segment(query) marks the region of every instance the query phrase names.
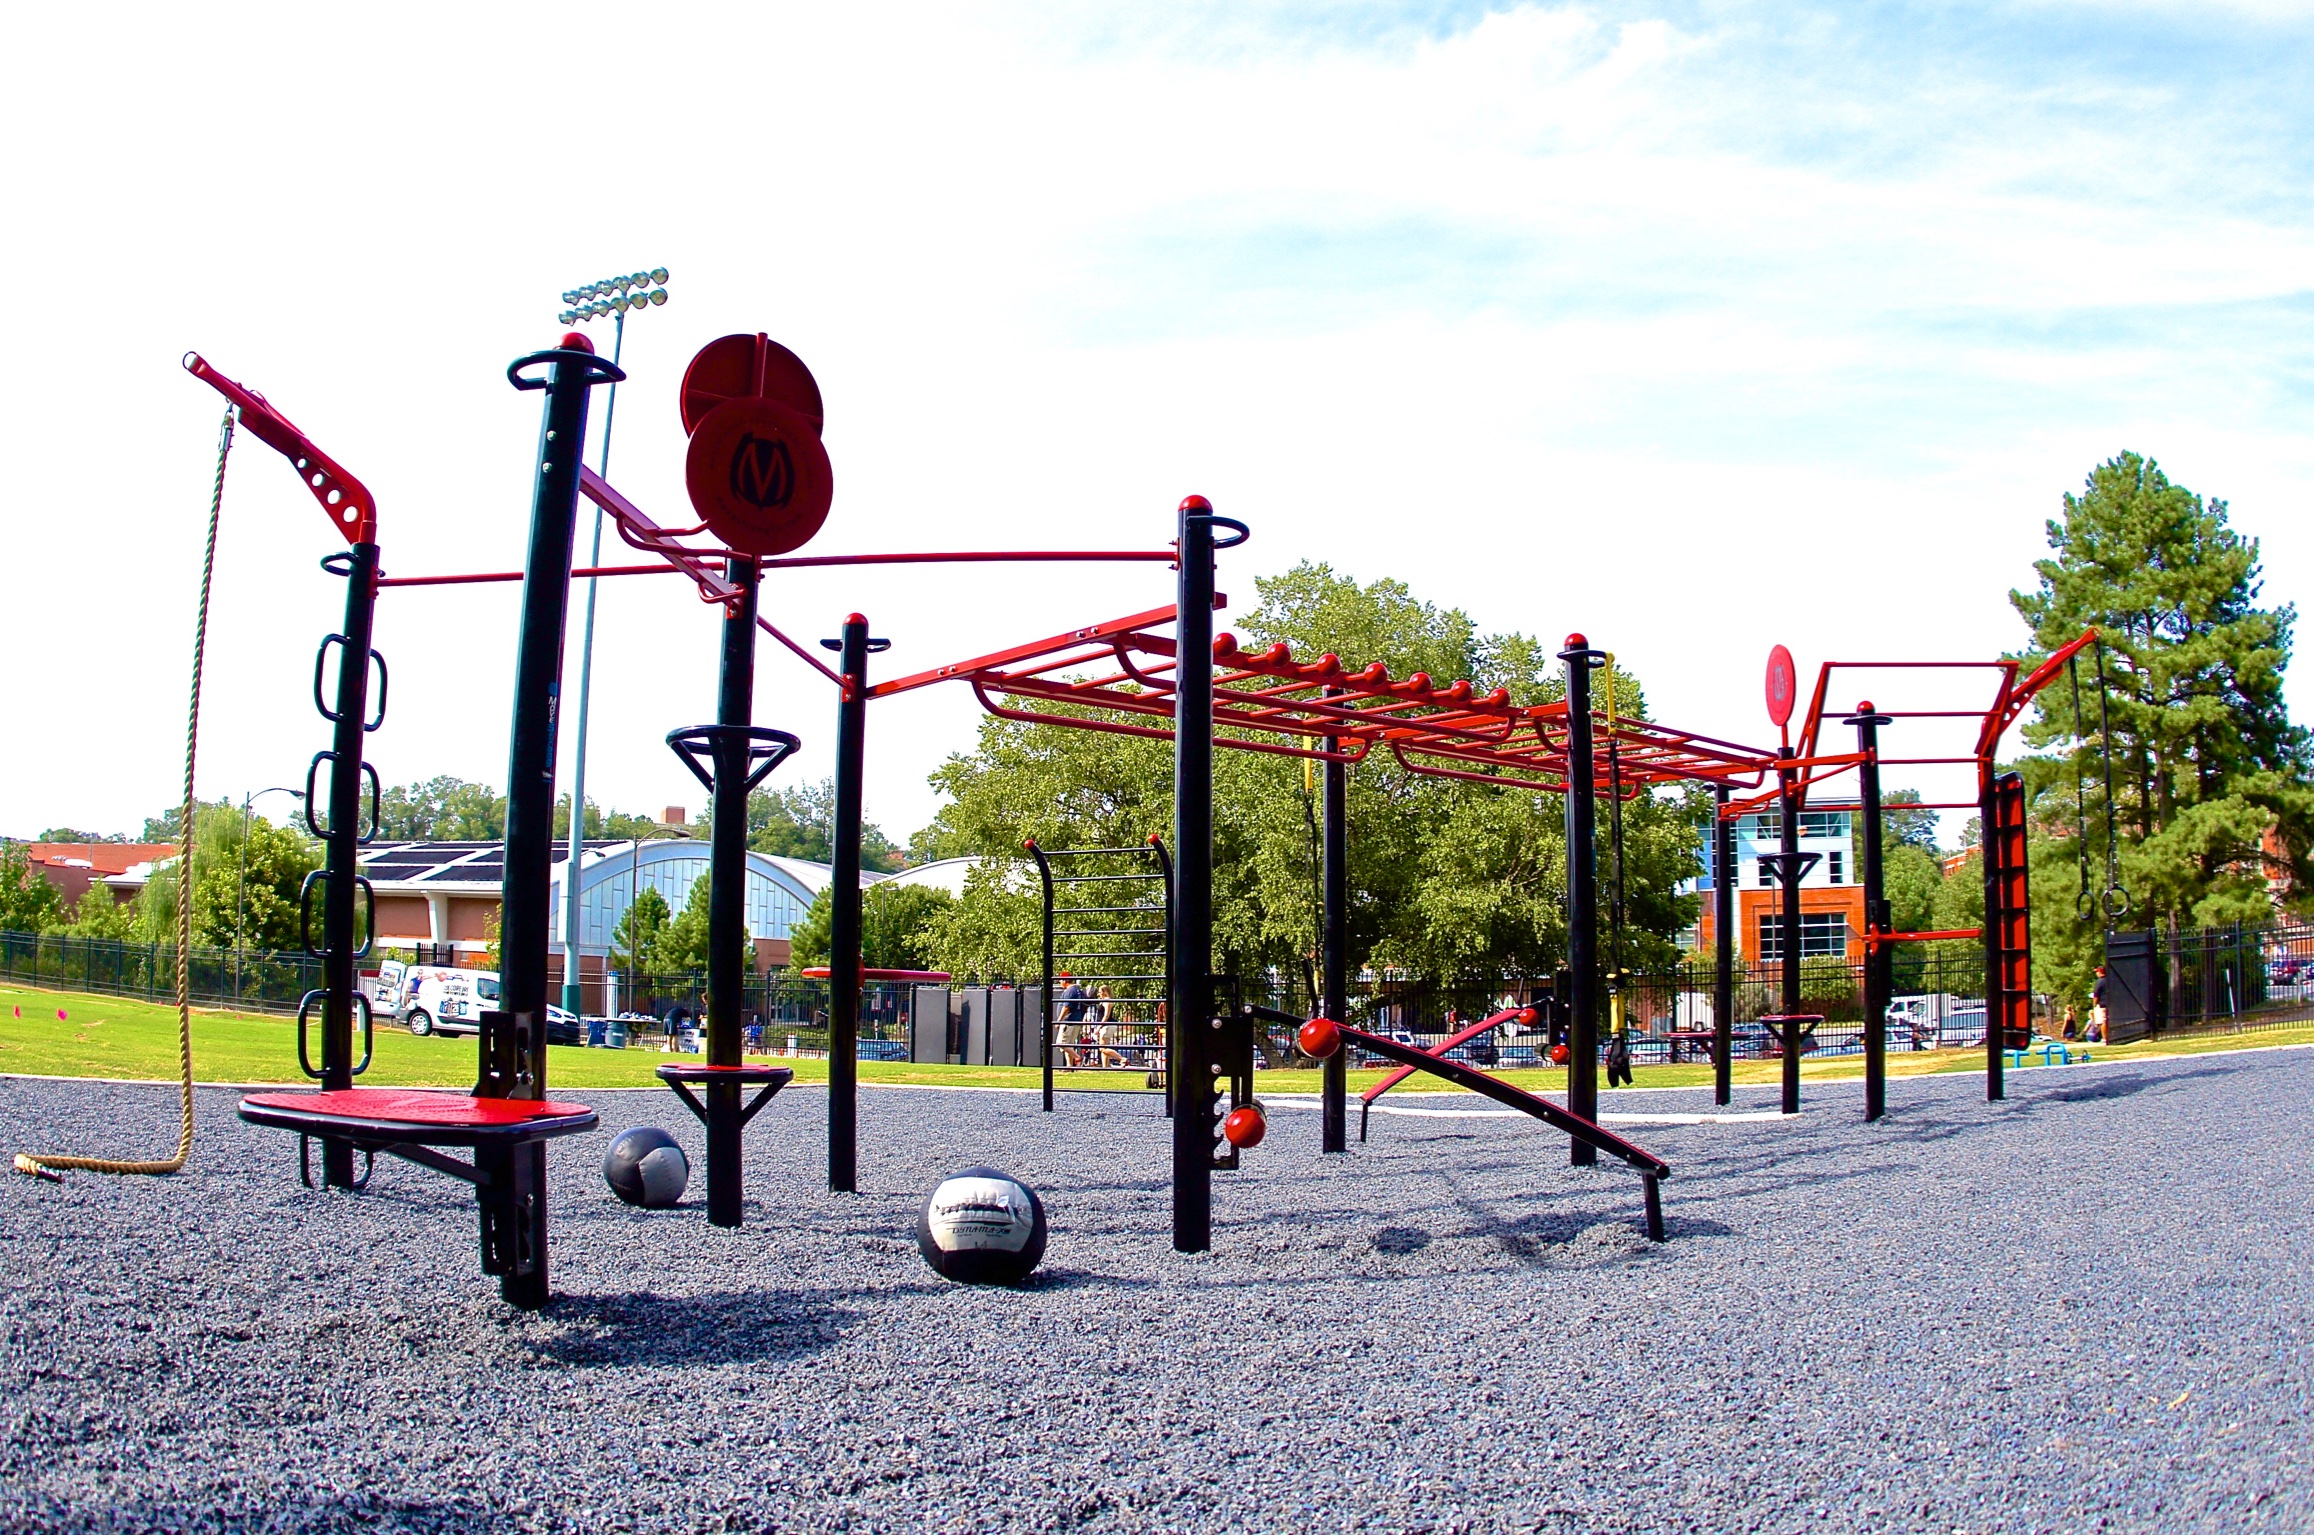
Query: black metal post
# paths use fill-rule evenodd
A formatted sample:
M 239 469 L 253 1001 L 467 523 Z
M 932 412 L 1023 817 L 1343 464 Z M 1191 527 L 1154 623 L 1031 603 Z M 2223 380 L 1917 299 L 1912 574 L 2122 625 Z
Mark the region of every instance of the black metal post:
M 1736 887 L 1737 865 L 1733 822 L 1726 816 L 1731 792 L 1724 783 L 1715 788 L 1714 852 L 1713 857 L 1715 933 L 1714 1029 L 1713 1047 L 1715 1103 L 1723 1107 L 1732 1103 L 1732 1029 L 1735 998 L 1733 971 L 1738 903 Z
M 1891 717 L 1877 713 L 1868 700 L 1845 722 L 1855 727 L 1862 761 L 1859 765 L 1860 812 L 1862 819 L 1862 882 L 1867 941 L 1864 960 L 1865 1114 L 1868 1123 L 1884 1116 L 1886 1108 L 1887 1013 L 1893 984 L 1893 945 L 1874 939 L 1873 934 L 1885 934 L 1893 925 L 1884 887 L 1884 834 L 1877 737 L 1877 727 L 1891 722 Z
M 746 919 L 749 776 L 752 745 L 745 728 L 751 725 L 759 571 L 754 560 L 736 555 L 727 561 L 727 575 L 740 594 L 726 606 L 721 638 L 718 724 L 734 728 L 715 737 L 709 907 L 706 1055 L 709 1066 L 741 1066 L 746 975 L 751 969 Z M 711 1224 L 735 1228 L 742 1223 L 743 1156 L 740 1083 L 732 1079 L 705 1082 L 708 1208 Z
M 839 1192 L 856 1192 L 857 1090 L 857 1048 L 861 984 L 861 846 L 868 653 L 883 646 L 870 640 L 865 616 L 855 613 L 846 617 L 839 646 L 843 689 L 839 707 L 831 907 L 828 1171 L 830 1189 Z
M 544 1099 L 546 1088 L 545 1008 L 547 1001 L 559 682 L 581 462 L 591 385 L 620 378 L 618 370 L 593 357 L 576 337 L 572 345 L 519 360 L 509 372 L 517 388 L 546 390 L 523 589 L 510 740 L 501 920 L 501 994 L 499 1008 L 483 1013 L 477 1096 Z M 548 1299 L 546 1157 L 542 1140 L 509 1150 L 477 1153 L 484 1249 L 508 1302 L 534 1310 Z M 543 362 L 550 368 L 544 382 L 523 377 L 521 369 Z
M 354 544 L 344 565 L 347 588 L 332 737 L 326 823 L 321 833 L 325 849 L 322 934 L 323 999 L 321 1085 L 325 1091 L 351 1088 L 354 1063 L 352 1038 L 358 963 L 355 924 L 361 813 L 360 798 L 379 548 L 375 543 Z M 323 1179 L 326 1187 L 354 1188 L 352 1144 L 342 1140 L 323 1140 Z M 309 797 L 306 811 L 310 828 L 313 805 Z M 337 569 L 340 557 L 332 556 L 331 568 Z
M 1604 662 L 1604 653 L 1590 649 L 1585 635 L 1571 634 L 1559 656 L 1565 666 L 1568 733 L 1565 817 L 1569 977 L 1567 1106 L 1572 1113 L 1595 1123 L 1598 1111 L 1597 956 L 1597 884 L 1594 800 L 1596 785 L 1588 671 Z M 1570 1139 L 1570 1165 L 1596 1165 L 1596 1150 L 1585 1141 Z
M 1348 764 L 1337 759 L 1324 762 L 1322 898 L 1324 904 L 1321 967 L 1325 1017 L 1347 1023 L 1347 798 Z M 1346 1152 L 1347 1050 L 1337 1050 L 1322 1064 L 1322 1151 Z M 1340 738 L 1328 737 L 1328 749 L 1339 750 Z M 1339 690 L 1328 688 L 1327 697 Z
M 1211 1246 L 1211 1180 L 1218 1121 L 1215 1077 L 1218 1055 L 1211 991 L 1212 853 L 1212 601 L 1215 583 L 1213 508 L 1202 496 L 1190 496 L 1180 504 L 1178 525 L 1174 853 L 1177 875 L 1172 942 L 1173 971 L 1168 1058 L 1175 1108 L 1172 1143 L 1173 1245 L 1178 1252 L 1202 1252 Z
M 1802 973 L 1800 895 L 1804 870 L 1799 851 L 1798 771 L 1787 749 L 1779 766 L 1780 852 L 1778 867 L 1781 907 L 1778 916 L 1781 956 L 1781 1012 L 1789 1017 L 1802 1011 Z M 1783 1025 L 1781 1111 L 1787 1115 L 1800 1112 L 1800 1026 L 1794 1022 Z
M 2002 948 L 2002 919 L 2006 849 L 1998 779 L 1986 771 L 1980 797 L 1980 858 L 1985 896 L 1982 936 L 1986 965 L 1985 1007 L 1986 1095 L 1989 1102 L 2005 1098 L 2005 971 Z

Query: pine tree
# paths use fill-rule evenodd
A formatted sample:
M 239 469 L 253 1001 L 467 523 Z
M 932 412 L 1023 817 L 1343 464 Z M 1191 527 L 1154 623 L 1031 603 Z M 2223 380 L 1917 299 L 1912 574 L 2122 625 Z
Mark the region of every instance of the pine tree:
M 2296 618 L 2294 606 L 2261 607 L 2260 546 L 2229 527 L 2227 506 L 2170 482 L 2154 461 L 2126 452 L 2096 468 L 2046 529 L 2054 557 L 2036 562 L 2039 590 L 2011 593 L 2012 604 L 2033 630 L 2033 663 L 2095 626 L 2103 638 L 2119 868 L 2132 897 L 2131 925 L 2159 921 L 2203 925 L 2271 916 L 2266 875 L 2285 872 L 2301 883 L 2314 873 L 2314 758 L 2307 731 L 2290 723 L 2281 691 Z M 2029 746 L 2065 745 L 2064 753 L 2025 763 L 2037 827 L 2076 854 L 2086 833 L 2097 888 L 2103 886 L 2104 812 L 2093 657 L 2083 656 L 2079 715 L 2068 678 L 2045 690 L 2024 736 Z M 2076 806 L 2075 771 L 2085 784 L 2086 815 Z

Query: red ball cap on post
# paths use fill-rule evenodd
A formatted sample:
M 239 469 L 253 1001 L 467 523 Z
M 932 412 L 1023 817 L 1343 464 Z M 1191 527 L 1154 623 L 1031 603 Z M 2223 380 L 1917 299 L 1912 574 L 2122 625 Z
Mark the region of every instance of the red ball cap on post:
M 1874 715 L 1877 711 L 1872 701 L 1867 699 L 1859 702 L 1855 713 L 1862 715 Z
M 1339 1026 L 1331 1019 L 1320 1017 L 1305 1022 L 1297 1032 L 1297 1045 L 1304 1054 L 1314 1059 L 1328 1059 L 1337 1052 L 1341 1044 Z
M 1259 1145 L 1266 1134 L 1266 1119 L 1258 1106 L 1248 1105 L 1234 1110 L 1225 1118 L 1222 1128 L 1224 1138 L 1235 1148 L 1250 1149 Z
M 1579 632 L 1572 633 L 1566 637 L 1564 648 L 1571 650 L 1588 649 L 1588 641 L 1586 636 Z
M 559 344 L 561 349 L 582 351 L 591 355 L 595 350 L 588 336 L 583 333 L 573 331 L 565 333 Z
M 1211 502 L 1201 495 L 1191 494 L 1183 499 L 1179 506 L 1178 511 L 1204 514 L 1210 514 L 1213 510 Z

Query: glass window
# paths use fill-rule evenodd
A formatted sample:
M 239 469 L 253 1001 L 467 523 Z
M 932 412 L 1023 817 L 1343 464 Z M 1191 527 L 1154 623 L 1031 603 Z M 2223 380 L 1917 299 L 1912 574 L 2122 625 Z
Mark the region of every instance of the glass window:
M 1828 872 L 1828 883 L 1835 885 L 1844 884 L 1844 852 L 1834 849 L 1827 854 L 1826 865 Z
M 1847 951 L 1848 929 L 1845 914 L 1839 911 L 1819 912 L 1802 911 L 1801 916 L 1801 954 L 1803 958 L 1822 956 L 1844 957 Z M 1762 963 L 1779 962 L 1782 956 L 1780 923 L 1775 913 L 1760 913 L 1758 920 L 1758 952 Z

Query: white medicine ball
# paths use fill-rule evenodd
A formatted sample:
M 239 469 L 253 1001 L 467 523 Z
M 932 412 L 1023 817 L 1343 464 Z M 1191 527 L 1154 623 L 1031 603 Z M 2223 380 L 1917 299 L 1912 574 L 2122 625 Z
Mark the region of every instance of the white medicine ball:
M 933 1190 L 920 1213 L 917 1235 L 920 1252 L 932 1270 L 956 1282 L 1011 1284 L 1027 1279 L 1041 1260 L 1047 1244 L 1047 1218 L 1038 1195 L 1022 1182 L 993 1168 L 975 1166 L 946 1179 Z

